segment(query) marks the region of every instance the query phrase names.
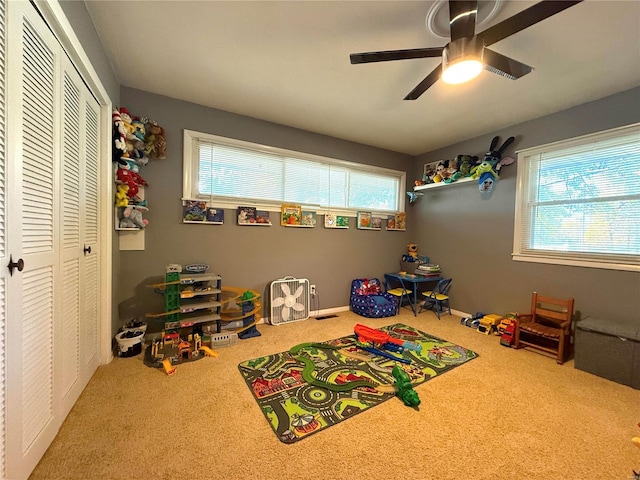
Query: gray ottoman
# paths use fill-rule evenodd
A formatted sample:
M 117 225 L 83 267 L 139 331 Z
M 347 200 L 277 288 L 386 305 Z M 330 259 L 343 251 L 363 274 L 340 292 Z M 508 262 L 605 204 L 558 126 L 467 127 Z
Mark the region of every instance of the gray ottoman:
M 575 368 L 582 370 L 640 390 L 640 322 L 632 324 L 615 320 L 608 320 L 593 318 L 587 318 L 577 323 L 575 335 Z

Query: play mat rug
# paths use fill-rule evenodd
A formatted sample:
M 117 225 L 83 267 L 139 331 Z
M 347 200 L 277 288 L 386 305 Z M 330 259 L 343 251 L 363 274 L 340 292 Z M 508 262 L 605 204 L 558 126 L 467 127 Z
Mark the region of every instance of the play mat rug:
M 394 337 L 421 345 L 420 353 L 406 348 L 401 355 L 411 363 L 405 364 L 357 348 L 355 334 L 318 344 L 310 343 L 295 346 L 289 351 L 245 361 L 239 364 L 239 369 L 269 423 L 280 440 L 285 443 L 292 443 L 327 428 L 394 397 L 395 393 L 395 380 L 391 373 L 393 367 L 400 364 L 407 373 L 415 386 L 479 356 L 474 352 L 406 325 L 398 323 L 379 329 Z M 331 389 L 309 384 L 303 378 L 304 368 L 311 372 L 319 384 L 328 383 Z M 353 386 L 364 379 L 374 383 L 369 386 Z

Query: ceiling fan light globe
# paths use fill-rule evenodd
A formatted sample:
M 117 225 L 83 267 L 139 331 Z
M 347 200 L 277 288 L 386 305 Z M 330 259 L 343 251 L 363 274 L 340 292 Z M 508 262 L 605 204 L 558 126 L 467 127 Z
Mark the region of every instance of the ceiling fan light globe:
M 446 66 L 441 77 L 444 82 L 450 84 L 460 84 L 471 80 L 479 75 L 482 71 L 484 67 L 483 63 L 476 59 L 461 59 Z

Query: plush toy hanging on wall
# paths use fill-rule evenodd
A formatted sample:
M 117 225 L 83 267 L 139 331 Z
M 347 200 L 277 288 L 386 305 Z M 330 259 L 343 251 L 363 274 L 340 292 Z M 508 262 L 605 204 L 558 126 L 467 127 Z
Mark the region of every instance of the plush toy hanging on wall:
M 502 158 L 502 154 L 507 147 L 514 141 L 514 136 L 510 137 L 503 143 L 501 147 L 495 150 L 500 138 L 496 135 L 491 142 L 490 149 L 485 155 L 481 164 L 475 167 L 471 170 L 472 174 L 472 178 L 477 179 L 480 192 L 490 192 L 499 177 L 499 172 L 502 166 L 508 165 L 514 163 L 515 159 L 508 157 Z

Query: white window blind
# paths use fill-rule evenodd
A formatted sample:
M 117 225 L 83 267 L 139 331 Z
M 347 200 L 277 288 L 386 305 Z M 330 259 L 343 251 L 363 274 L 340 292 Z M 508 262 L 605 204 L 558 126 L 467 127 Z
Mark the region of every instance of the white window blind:
M 615 269 L 640 270 L 640 125 L 634 125 L 518 152 L 518 184 L 513 255 L 515 260 L 533 261 Z
M 360 209 L 384 212 L 398 212 L 404 209 L 405 172 L 398 171 L 349 162 L 296 152 L 185 130 L 184 175 L 184 199 L 204 199 L 219 206 L 234 208 L 241 203 L 259 206 L 266 209 L 279 210 L 281 203 L 299 204 L 321 212 L 325 209 L 354 213 Z

